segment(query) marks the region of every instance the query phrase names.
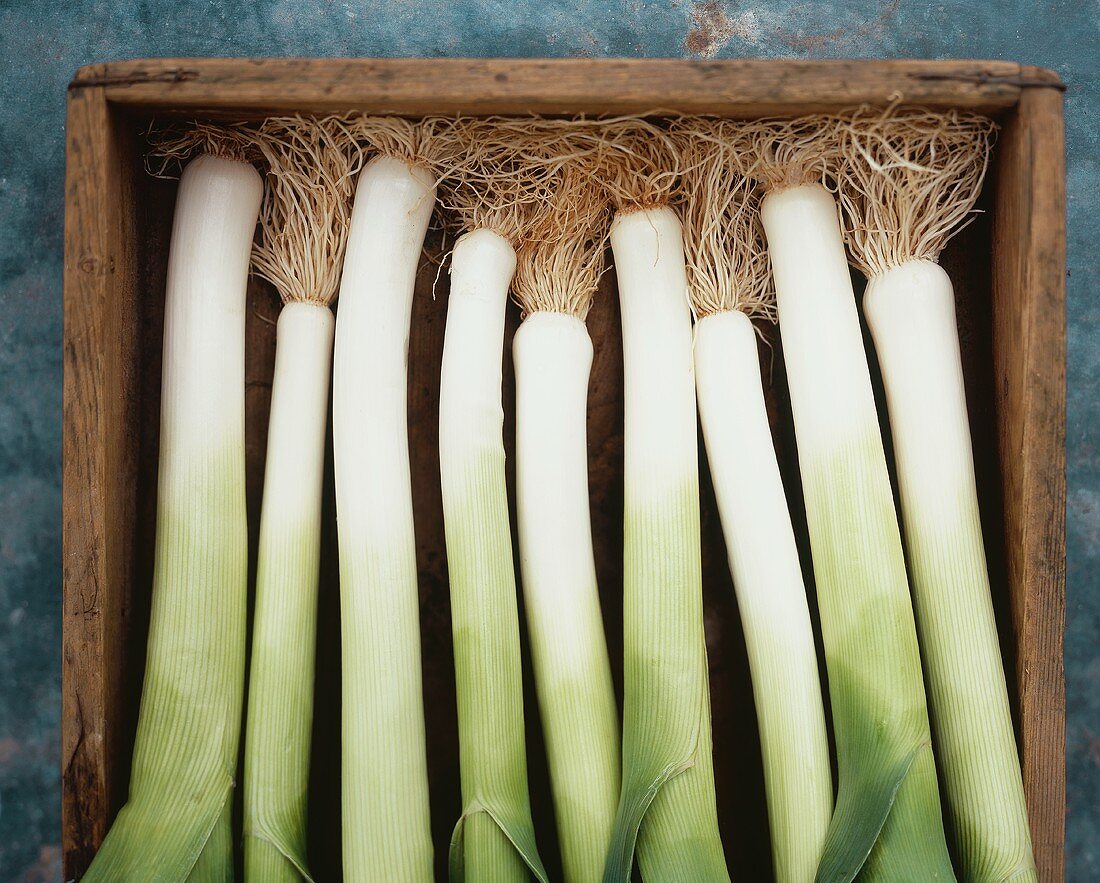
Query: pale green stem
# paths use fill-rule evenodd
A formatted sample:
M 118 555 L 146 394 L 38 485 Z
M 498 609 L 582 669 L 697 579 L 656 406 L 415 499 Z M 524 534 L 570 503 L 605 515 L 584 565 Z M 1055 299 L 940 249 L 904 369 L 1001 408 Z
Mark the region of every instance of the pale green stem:
M 504 473 L 504 449 L 473 455 L 460 475 L 451 475 L 444 505 L 456 675 L 463 813 L 452 844 L 452 868 L 463 867 L 465 881 L 529 880 L 532 870 L 542 881 L 546 879 L 535 844 L 528 791 L 518 613 Z

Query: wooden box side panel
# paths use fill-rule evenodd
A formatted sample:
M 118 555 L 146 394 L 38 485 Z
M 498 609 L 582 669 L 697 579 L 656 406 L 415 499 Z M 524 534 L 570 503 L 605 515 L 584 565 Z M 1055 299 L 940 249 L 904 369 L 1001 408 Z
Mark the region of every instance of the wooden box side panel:
M 135 447 L 132 436 L 136 401 L 135 255 L 136 225 L 132 187 L 136 157 L 130 155 L 128 138 L 121 136 L 102 88 L 73 92 L 68 109 L 65 242 L 63 498 L 62 819 L 65 867 L 84 869 L 106 832 L 106 824 L 125 798 L 129 754 L 118 734 L 137 713 L 130 706 L 124 636 L 130 624 L 134 514 Z
M 996 112 L 1015 105 L 1022 86 L 1043 78 L 1041 72 L 1024 73 L 1017 63 L 1001 61 L 931 60 L 854 61 L 734 60 L 699 61 L 622 59 L 315 59 L 201 59 L 140 59 L 78 71 L 73 87 L 105 87 L 110 101 L 156 111 L 238 118 L 284 112 L 361 111 L 413 115 L 435 113 L 606 114 L 672 111 L 746 117 L 829 111 L 866 102 L 883 104 L 897 97 L 908 103 Z
M 1039 878 L 1048 883 L 1064 879 L 1065 785 L 1065 701 L 1063 651 L 1065 588 L 1065 203 L 1064 141 L 1061 93 L 1053 88 L 1026 89 L 1001 134 L 994 239 L 994 309 L 993 346 L 1005 523 L 1005 561 L 1015 639 L 1021 758 Z

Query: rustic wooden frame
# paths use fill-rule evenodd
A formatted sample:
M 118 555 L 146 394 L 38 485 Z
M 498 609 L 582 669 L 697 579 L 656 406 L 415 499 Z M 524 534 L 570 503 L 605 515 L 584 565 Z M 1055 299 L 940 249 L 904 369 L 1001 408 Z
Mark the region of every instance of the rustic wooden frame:
M 133 569 L 136 457 L 129 434 L 136 420 L 141 379 L 134 356 L 138 343 L 129 317 L 140 307 L 137 258 L 141 232 L 133 204 L 134 177 L 145 173 L 129 132 L 136 118 L 175 114 L 228 118 L 352 109 L 413 115 L 428 113 L 617 113 L 667 110 L 747 117 L 834 109 L 900 97 L 906 102 L 983 111 L 1003 118 L 993 210 L 993 358 L 1004 521 L 1005 565 L 1014 633 L 1020 745 L 1040 878 L 1047 883 L 1063 879 L 1065 710 L 1062 650 L 1065 569 L 1064 522 L 1065 487 L 1064 174 L 1061 84 L 1051 72 L 1000 61 L 775 61 L 243 59 L 168 59 L 111 63 L 81 68 L 70 87 L 68 109 L 65 256 L 64 406 L 63 836 L 66 880 L 82 874 L 123 798 L 129 760 L 117 732 L 135 713 L 124 704 L 122 643 L 135 602 Z

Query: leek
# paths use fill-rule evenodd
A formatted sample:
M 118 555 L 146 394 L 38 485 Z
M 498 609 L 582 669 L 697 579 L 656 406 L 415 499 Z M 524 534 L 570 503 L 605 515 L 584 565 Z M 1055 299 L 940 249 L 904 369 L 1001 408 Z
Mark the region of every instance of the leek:
M 231 136 L 206 127 L 199 136 L 208 151 L 186 165 L 180 180 L 171 239 L 166 291 L 155 559 L 146 667 L 127 801 L 83 880 L 219 881 L 232 879 L 233 863 L 230 824 L 244 686 L 248 550 L 245 494 L 244 393 L 245 296 L 250 252 L 261 201 L 262 181 Z
M 795 539 L 766 411 L 753 318 L 775 321 L 775 300 L 759 216 L 759 200 L 749 180 L 732 172 L 727 121 L 682 121 L 675 132 L 682 146 L 681 200 L 690 297 L 697 317 L 694 352 L 699 413 L 747 647 L 762 751 L 775 876 L 780 883 L 810 883 L 814 879 L 833 805 L 829 752 L 814 638 Z
M 935 263 L 945 244 L 971 212 L 984 178 L 992 123 L 972 115 L 903 111 L 857 118 L 849 129 L 842 190 L 851 256 L 869 280 L 862 303 L 883 375 L 892 432 L 906 542 L 937 750 L 963 879 L 980 883 L 1036 880 L 1023 786 L 994 614 L 982 535 L 951 278 Z
M 513 292 L 525 315 L 512 345 L 516 377 L 516 452 L 517 516 L 522 581 L 534 672 L 546 746 L 565 883 L 594 883 L 602 878 L 619 792 L 619 735 L 618 716 L 597 586 L 589 509 L 586 406 L 593 347 L 584 322 L 599 281 L 609 217 L 606 203 L 579 162 L 560 176 L 542 223 L 519 254 Z
M 279 316 L 260 527 L 244 765 L 244 866 L 246 879 L 269 881 L 309 880 L 306 861 L 306 827 L 313 698 L 317 595 L 320 557 L 321 503 L 330 373 L 335 322 L 330 305 L 336 294 L 347 229 L 353 185 L 350 143 L 341 120 L 269 119 L 262 125 L 258 142 L 268 168 L 269 185 L 262 212 L 262 241 L 253 254 L 254 267 L 274 285 L 285 305 Z
M 624 679 L 622 786 L 604 879 L 609 883 L 629 881 L 636 844 L 645 881 L 729 881 L 718 825 L 714 786 L 707 659 L 702 612 L 697 427 L 691 324 L 681 222 L 667 203 L 676 172 L 676 156 L 665 135 L 627 120 L 604 128 L 610 146 L 602 178 L 617 208 L 610 233 L 619 287 L 624 355 L 625 405 L 624 542 Z
M 407 428 L 407 355 L 413 291 L 420 251 L 435 201 L 435 179 L 422 157 L 422 133 L 417 125 L 398 119 L 364 119 L 353 128 L 379 153 L 364 166 L 357 184 L 340 285 L 333 368 L 334 461 L 341 585 L 342 657 L 342 814 L 344 875 L 348 881 L 432 881 L 433 873 L 420 650 L 419 605 Z
M 835 150 L 836 121 L 811 118 L 785 123 L 762 122 L 747 130 L 753 171 L 767 186 L 761 209 L 773 271 L 815 573 L 838 758 L 838 795 L 817 877 L 823 883 L 848 883 L 867 863 L 864 879 L 954 879 L 944 836 L 915 627 L 897 519 L 835 200 L 820 183 L 824 162 Z
M 437 134 L 459 154 L 450 159 L 446 201 L 468 231 L 458 239 L 453 251 L 440 384 L 439 447 L 442 499 L 451 597 L 463 810 L 449 846 L 451 880 L 503 881 L 547 878 L 535 842 L 528 788 L 518 610 L 505 473 L 501 387 L 505 313 L 517 256 L 513 244 L 524 233 L 532 201 L 540 194 L 538 172 L 526 164 L 501 162 L 511 153 L 488 124 L 468 120 Z

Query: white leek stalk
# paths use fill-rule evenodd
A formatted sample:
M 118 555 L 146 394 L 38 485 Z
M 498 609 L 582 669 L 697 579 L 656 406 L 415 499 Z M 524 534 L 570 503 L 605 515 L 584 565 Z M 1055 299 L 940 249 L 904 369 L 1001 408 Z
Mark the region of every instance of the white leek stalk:
M 246 879 L 292 883 L 309 878 L 306 862 L 306 829 L 313 700 L 317 597 L 320 556 L 321 508 L 330 376 L 335 321 L 329 305 L 336 294 L 346 236 L 352 186 L 349 143 L 339 120 L 269 119 L 261 128 L 258 144 L 269 167 L 268 190 L 262 212 L 262 241 L 252 254 L 255 268 L 273 283 L 285 303 L 279 317 L 261 514 L 244 766 L 244 866 Z
M 457 695 L 463 811 L 451 842 L 450 869 L 452 881 L 526 881 L 533 874 L 544 883 L 547 879 L 535 842 L 528 791 L 518 613 L 505 475 L 501 392 L 503 335 L 509 285 L 516 266 L 515 252 L 505 237 L 484 228 L 462 235 L 454 249 L 441 375 L 439 448 L 442 495 L 450 586 Z
M 850 244 L 855 261 L 870 278 L 862 304 L 876 349 L 886 391 L 915 604 L 937 748 L 963 880 L 984 883 L 1037 880 L 1013 726 L 991 597 L 980 519 L 952 283 L 934 260 L 971 211 L 984 175 L 991 124 L 982 117 L 905 112 L 856 121 L 845 182 Z
M 768 191 L 761 208 L 773 271 L 816 580 L 838 757 L 838 797 L 818 874 L 821 883 L 848 883 L 865 867 L 861 880 L 954 879 L 944 837 L 915 627 L 898 526 L 866 358 L 834 198 L 817 183 L 794 183 Z M 770 145 L 775 136 L 766 129 L 760 135 Z
M 598 284 L 609 213 L 581 167 L 561 180 L 543 230 L 531 234 L 531 243 L 522 250 L 513 290 L 526 315 L 512 342 L 516 379 L 516 455 L 517 517 L 522 581 L 534 673 L 546 745 L 565 883 L 595 883 L 602 879 L 620 787 L 618 716 L 597 586 L 589 506 L 586 407 L 593 348 L 584 320 Z
M 605 876 L 607 883 L 629 880 L 636 841 L 643 878 L 649 883 L 665 881 L 729 881 L 718 828 L 714 786 L 707 659 L 702 611 L 697 429 L 691 322 L 680 220 L 668 206 L 616 213 L 610 233 L 618 280 L 622 319 L 625 389 L 624 558 L 624 635 L 623 784 Z
M 248 551 L 245 495 L 244 396 L 245 298 L 249 257 L 262 196 L 261 178 L 249 163 L 207 154 L 189 162 L 180 179 L 170 249 L 165 310 L 155 563 L 145 676 L 128 799 L 83 880 L 223 881 L 231 879 L 233 865 L 230 823 L 244 687 Z
M 755 194 L 751 182 L 732 172 L 726 148 L 728 121 L 684 120 L 677 127 L 685 167 L 680 184 L 691 301 L 697 316 L 694 352 L 699 415 L 747 647 L 763 761 L 775 879 L 781 883 L 813 883 L 833 805 L 829 752 L 814 636 L 795 538 L 774 446 L 762 386 L 756 331 L 750 316 L 774 320 L 774 296 Z
M 695 359 L 700 416 L 748 653 L 764 770 L 776 881 L 814 881 L 833 805 L 832 785 L 823 704 L 813 635 L 794 535 L 771 436 L 761 382 L 755 329 L 745 313 L 734 310 L 707 315 L 696 324 Z
M 334 462 L 340 557 L 342 643 L 342 811 L 344 875 L 348 881 L 431 881 L 433 877 L 420 650 L 419 606 L 407 428 L 407 353 L 415 276 L 425 233 L 435 202 L 434 176 L 426 167 L 385 154 L 367 163 L 359 177 L 344 261 L 335 342 L 333 389 Z

